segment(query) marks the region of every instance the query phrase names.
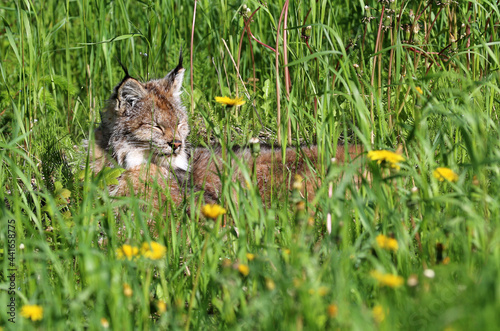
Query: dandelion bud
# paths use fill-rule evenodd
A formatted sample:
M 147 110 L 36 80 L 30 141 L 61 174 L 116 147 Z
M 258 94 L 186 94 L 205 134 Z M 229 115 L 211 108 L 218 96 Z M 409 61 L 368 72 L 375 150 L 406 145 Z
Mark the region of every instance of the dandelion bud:
M 472 181 L 472 185 L 477 186 L 481 185 L 480 184 L 480 183 L 476 175 L 474 175 Z
M 311 35 L 312 30 L 312 26 L 308 25 L 307 27 L 306 25 L 305 31 L 305 35 L 308 37 L 312 36 Z
M 417 187 L 413 187 L 410 192 L 411 192 L 409 196 L 406 205 L 407 203 L 407 207 L 412 208 L 416 206 L 419 201 L 419 197 L 418 192 L 419 191 Z
M 258 138 L 253 137 L 249 140 L 250 148 L 251 146 L 251 151 L 253 156 L 256 157 L 260 154 L 260 144 Z
M 327 308 L 327 312 L 330 318 L 335 318 L 338 314 L 338 306 L 335 304 L 330 304 Z
M 161 313 L 167 312 L 166 311 L 167 307 L 166 303 L 162 300 L 159 300 L 157 303 L 158 312 Z
M 275 289 L 276 286 L 273 280 L 269 278 L 266 278 L 265 281 L 267 289 L 271 291 Z
M 384 321 L 385 317 L 385 313 L 383 307 L 380 305 L 376 305 L 372 310 L 373 317 L 377 323 L 380 323 Z
M 109 328 L 110 325 L 108 320 L 105 318 L 101 318 L 100 322 L 101 322 L 102 327 L 106 329 Z
M 133 295 L 133 291 L 131 287 L 126 283 L 124 283 L 123 286 L 123 292 L 126 297 L 131 297 Z
M 297 211 L 301 211 L 305 210 L 306 205 L 304 201 L 299 201 L 296 205 Z
M 390 26 L 392 22 L 390 21 L 392 21 L 390 16 L 386 16 L 386 18 L 384 20 L 383 25 L 386 27 L 390 27 Z

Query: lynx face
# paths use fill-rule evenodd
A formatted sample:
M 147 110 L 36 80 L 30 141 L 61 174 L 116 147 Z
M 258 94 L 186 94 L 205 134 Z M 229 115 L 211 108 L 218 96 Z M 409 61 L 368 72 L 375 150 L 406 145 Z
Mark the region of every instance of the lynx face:
M 180 99 L 183 76 L 185 70 L 180 64 L 164 78 L 143 83 L 133 78 L 127 76 L 115 89 L 109 101 L 106 113 L 103 114 L 101 127 L 105 136 L 109 136 L 108 150 L 112 150 L 113 156 L 119 165 L 127 169 L 150 162 L 162 167 L 184 170 L 188 170 L 188 156 L 186 150 L 186 140 L 189 130 L 187 113 Z

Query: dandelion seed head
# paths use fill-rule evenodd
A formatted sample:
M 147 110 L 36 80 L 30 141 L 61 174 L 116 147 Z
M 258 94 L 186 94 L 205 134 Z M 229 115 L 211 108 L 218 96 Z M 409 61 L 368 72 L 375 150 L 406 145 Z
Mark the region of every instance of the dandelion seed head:
M 418 285 L 418 276 L 414 274 L 413 274 L 409 276 L 407 280 L 407 285 L 411 287 L 414 287 Z
M 430 278 L 428 279 L 433 279 L 435 277 L 435 273 L 434 270 L 430 269 L 425 269 L 423 273 L 425 277 Z

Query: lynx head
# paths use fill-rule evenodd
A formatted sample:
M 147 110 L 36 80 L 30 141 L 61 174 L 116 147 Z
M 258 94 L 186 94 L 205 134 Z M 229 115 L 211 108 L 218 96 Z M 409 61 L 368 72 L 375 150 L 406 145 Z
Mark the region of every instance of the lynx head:
M 189 130 L 187 114 L 180 97 L 183 78 L 185 70 L 182 66 L 182 51 L 177 67 L 161 79 L 153 80 L 143 83 L 129 76 L 127 72 L 125 78 L 115 88 L 109 103 L 108 110 L 103 118 L 103 126 L 110 128 L 109 148 L 113 151 L 113 154 L 119 165 L 127 169 L 150 161 L 160 166 L 186 170 L 188 166 L 188 157 L 186 151 L 186 140 Z

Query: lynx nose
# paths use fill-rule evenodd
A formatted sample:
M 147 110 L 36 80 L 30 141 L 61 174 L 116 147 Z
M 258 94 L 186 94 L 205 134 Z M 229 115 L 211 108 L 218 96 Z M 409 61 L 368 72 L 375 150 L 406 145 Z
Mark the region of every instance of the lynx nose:
M 169 144 L 174 151 L 175 151 L 181 147 L 182 143 L 182 142 L 178 140 L 174 140 L 174 141 L 169 142 Z

